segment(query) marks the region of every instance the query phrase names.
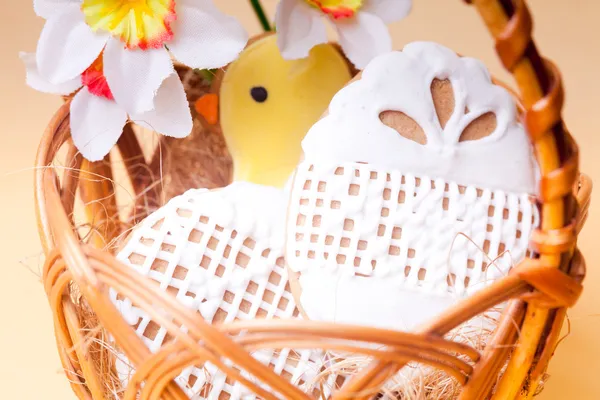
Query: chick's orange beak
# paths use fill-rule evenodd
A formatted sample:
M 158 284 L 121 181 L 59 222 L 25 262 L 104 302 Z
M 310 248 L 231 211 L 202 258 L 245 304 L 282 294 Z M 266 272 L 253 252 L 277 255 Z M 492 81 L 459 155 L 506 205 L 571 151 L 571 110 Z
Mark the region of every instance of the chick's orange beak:
M 211 125 L 215 125 L 218 121 L 219 102 L 219 98 L 217 94 L 211 93 L 207 93 L 196 100 L 195 105 L 195 109 L 199 115 L 200 115 L 205 119 L 207 123 Z

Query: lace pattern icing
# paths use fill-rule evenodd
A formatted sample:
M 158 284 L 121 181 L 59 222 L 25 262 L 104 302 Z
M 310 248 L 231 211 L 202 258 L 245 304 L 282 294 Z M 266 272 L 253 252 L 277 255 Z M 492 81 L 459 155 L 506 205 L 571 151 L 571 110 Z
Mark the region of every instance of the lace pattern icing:
M 165 206 L 150 216 L 134 231 L 117 258 L 138 272 L 158 282 L 162 290 L 169 292 L 189 308 L 195 310 L 207 321 L 212 324 L 258 318 L 294 318 L 299 316 L 289 285 L 282 249 L 283 235 L 276 222 L 282 222 L 286 203 L 280 190 L 240 183 L 218 191 L 192 190 L 172 200 Z M 314 350 L 275 349 L 255 351 L 253 356 L 305 390 L 321 391 L 314 378 L 327 367 L 329 361 L 323 352 Z M 237 382 L 229 379 L 212 364 L 187 367 L 176 380 L 192 399 L 255 399 L 254 395 Z M 151 351 L 156 352 L 173 338 L 141 309 L 135 306 L 130 300 L 111 289 L 111 298 L 128 323 L 132 325 Z M 122 353 L 120 369 L 123 382 L 127 382 L 132 371 Z M 336 383 L 332 375 L 322 387 L 327 391 Z
M 301 274 L 339 277 L 331 290 L 343 292 L 342 277 L 373 286 L 382 281 L 381 290 L 390 290 L 382 305 L 366 291 L 363 295 L 373 308 L 392 307 L 394 292 L 412 292 L 438 299 L 448 307 L 454 299 L 465 296 L 503 276 L 528 253 L 528 238 L 539 221 L 538 211 L 530 195 L 460 185 L 440 178 L 434 179 L 362 163 L 315 164 L 305 160 L 298 168 L 291 196 L 288 220 L 287 259 L 290 267 Z M 303 286 L 304 299 L 319 298 L 326 302 L 324 294 L 315 289 L 306 294 Z M 336 309 L 341 312 L 347 302 L 338 296 Z M 355 310 L 356 320 L 343 322 L 361 322 Z M 402 316 L 404 308 L 395 312 Z

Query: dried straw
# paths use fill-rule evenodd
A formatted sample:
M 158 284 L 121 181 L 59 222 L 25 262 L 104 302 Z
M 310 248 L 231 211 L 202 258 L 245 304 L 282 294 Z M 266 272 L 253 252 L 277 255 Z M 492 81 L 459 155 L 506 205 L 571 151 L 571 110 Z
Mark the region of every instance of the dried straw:
M 219 79 L 210 79 L 210 75 L 182 67 L 175 67 L 184 85 L 194 121 L 192 133 L 184 139 L 178 139 L 161 136 L 156 147 L 150 150 L 153 154 L 148 167 L 143 160 L 138 160 L 140 168 L 144 168 L 145 184 L 146 190 L 138 197 L 134 211 L 135 217 L 133 222 L 137 222 L 166 203 L 172 198 L 179 195 L 192 188 L 205 188 L 212 189 L 226 186 L 231 182 L 233 169 L 231 157 L 228 151 L 222 132 L 220 124 L 211 125 L 206 122 L 203 117 L 197 114 L 193 106 L 197 99 L 208 93 L 218 93 L 219 87 Z M 139 138 L 145 135 L 154 135 L 154 132 L 145 132 L 137 126 L 135 130 Z

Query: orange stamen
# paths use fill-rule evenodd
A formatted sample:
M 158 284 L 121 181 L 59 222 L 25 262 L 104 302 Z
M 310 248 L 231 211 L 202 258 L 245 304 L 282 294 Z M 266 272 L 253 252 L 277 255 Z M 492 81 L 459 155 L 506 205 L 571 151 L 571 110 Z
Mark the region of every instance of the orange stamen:
M 87 70 L 83 72 L 81 77 L 82 85 L 87 87 L 90 93 L 97 96 L 106 98 L 110 100 L 115 100 L 103 72 L 103 59 L 102 61 L 103 54 L 101 54 Z

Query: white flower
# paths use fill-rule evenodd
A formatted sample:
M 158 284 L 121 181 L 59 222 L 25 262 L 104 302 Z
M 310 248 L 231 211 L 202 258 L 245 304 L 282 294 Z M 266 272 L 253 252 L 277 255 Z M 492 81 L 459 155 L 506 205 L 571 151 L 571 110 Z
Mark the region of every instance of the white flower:
M 278 32 L 278 44 L 283 57 L 287 59 L 304 58 L 315 45 L 327 42 L 326 27 L 322 20 L 324 17 L 332 23 L 338 34 L 340 44 L 348 58 L 357 68 L 362 69 L 376 56 L 392 50 L 392 42 L 386 24 L 403 19 L 409 13 L 413 0 L 281 0 L 277 7 L 276 18 L 276 25 Z
M 37 90 L 48 93 L 68 95 L 80 89 L 73 97 L 70 107 L 70 123 L 72 139 L 75 145 L 85 158 L 91 161 L 101 160 L 117 142 L 128 119 L 139 125 L 167 135 L 180 138 L 188 135 L 192 128 L 192 120 L 186 96 L 181 82 L 175 71 L 164 79 L 155 96 L 153 109 L 139 114 L 130 114 L 114 100 L 113 94 L 102 72 L 102 58 L 99 58 L 79 76 L 60 84 L 53 84 L 40 75 L 37 66 L 35 54 L 21 52 L 21 57 L 27 68 L 27 84 Z
M 221 13 L 210 0 L 34 0 L 34 8 L 37 14 L 47 20 L 40 37 L 36 54 L 39 73 L 46 81 L 57 85 L 67 82 L 82 74 L 102 53 L 105 76 L 116 102 L 130 113 L 142 113 L 154 108 L 154 96 L 164 80 L 173 75 L 174 69 L 169 52 L 180 62 L 190 67 L 203 69 L 221 67 L 234 60 L 247 43 L 248 35 L 235 19 Z

